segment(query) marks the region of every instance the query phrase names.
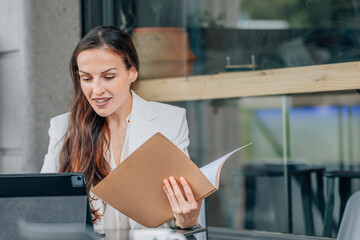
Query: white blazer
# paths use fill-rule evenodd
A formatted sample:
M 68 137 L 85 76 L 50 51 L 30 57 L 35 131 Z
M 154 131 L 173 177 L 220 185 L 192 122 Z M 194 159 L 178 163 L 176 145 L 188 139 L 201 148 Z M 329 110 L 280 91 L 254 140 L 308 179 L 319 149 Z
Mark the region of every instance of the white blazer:
M 188 156 L 188 152 L 187 148 L 189 144 L 188 132 L 188 128 L 185 109 L 161 103 L 148 101 L 144 100 L 132 91 L 133 99 L 128 136 L 127 156 L 125 158 L 128 156 L 157 132 L 161 133 L 175 144 L 180 149 Z M 45 156 L 44 163 L 41 170 L 41 173 L 58 172 L 59 168 L 59 154 L 63 145 L 62 139 L 66 132 L 68 127 L 69 112 L 55 117 L 50 120 L 49 134 L 50 138 L 48 152 Z M 129 218 L 131 228 L 142 228 L 142 226 Z M 102 204 L 98 206 L 93 206 L 96 208 L 102 208 Z

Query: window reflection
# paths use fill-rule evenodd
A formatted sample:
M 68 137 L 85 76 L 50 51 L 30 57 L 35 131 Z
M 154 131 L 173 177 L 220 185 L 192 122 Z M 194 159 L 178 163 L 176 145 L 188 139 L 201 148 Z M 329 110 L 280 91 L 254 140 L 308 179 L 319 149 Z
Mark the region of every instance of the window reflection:
M 200 75 L 215 74 L 227 71 L 248 71 L 356 61 L 360 61 L 360 2 L 352 0 L 273 0 L 269 1 L 257 0 L 162 0 L 130 0 L 116 2 L 116 24 L 123 29 L 136 34 L 136 28 L 169 27 L 181 28 L 189 37 L 181 42 L 188 55 L 194 55 L 191 71 L 183 71 L 180 75 Z M 286 225 L 288 221 L 285 208 L 286 198 L 282 154 L 282 121 L 281 96 L 232 99 L 219 99 L 173 103 L 186 108 L 190 131 L 190 155 L 197 165 L 201 166 L 231 150 L 250 141 L 254 142 L 253 146 L 237 154 L 223 168 L 220 190 L 208 199 L 208 222 L 211 226 L 250 230 L 260 230 L 274 232 L 287 232 Z M 326 190 L 328 177 L 318 174 L 333 170 L 356 170 L 360 153 L 357 147 L 360 140 L 359 112 L 360 100 L 357 92 L 339 92 L 333 93 L 291 95 L 290 122 L 292 159 L 291 157 L 292 214 L 293 234 L 324 236 L 324 215 L 328 197 Z M 340 219 L 341 199 L 340 193 L 335 193 L 335 201 L 331 221 L 338 225 Z M 337 226 L 330 228 L 328 236 L 336 237 Z M 352 180 L 351 191 L 359 189 L 359 182 Z M 181 57 L 182 66 L 186 65 L 187 57 Z M 164 75 L 151 78 L 166 78 L 175 76 Z M 310 197 L 311 201 L 306 201 L 305 196 Z M 145 41 L 146 46 L 154 46 Z
M 186 107 L 190 131 L 190 155 L 197 165 L 202 166 L 234 148 L 250 141 L 254 143 L 252 147 L 245 149 L 225 163 L 222 171 L 220 189 L 213 195 L 208 198 L 208 222 L 209 226 L 249 230 L 255 230 L 286 233 L 286 226 L 287 222 L 285 204 L 284 168 L 282 156 L 282 123 L 281 96 L 271 97 L 253 97 L 249 98 L 196 101 L 176 104 Z M 338 93 L 306 94 L 293 95 L 291 99 L 290 120 L 291 150 L 292 154 L 290 168 L 292 172 L 292 221 L 294 234 L 318 236 L 324 236 L 324 216 L 328 197 L 326 189 L 328 182 L 325 172 L 336 170 L 359 170 L 360 151 L 356 148 L 360 142 L 360 101 L 359 94 L 355 91 Z M 338 178 L 334 188 L 335 200 L 332 212 L 333 226 L 329 237 L 335 237 L 337 232 L 337 225 L 340 221 L 341 205 L 341 192 L 338 192 Z M 359 190 L 359 179 L 352 179 L 350 193 Z

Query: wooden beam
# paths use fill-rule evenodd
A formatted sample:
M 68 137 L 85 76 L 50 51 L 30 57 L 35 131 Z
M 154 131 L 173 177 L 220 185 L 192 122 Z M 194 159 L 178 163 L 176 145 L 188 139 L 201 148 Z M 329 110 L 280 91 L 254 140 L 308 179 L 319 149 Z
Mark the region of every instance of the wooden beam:
M 256 96 L 288 94 L 318 92 L 360 89 L 360 62 L 341 63 L 276 69 L 241 72 L 230 72 L 208 75 L 158 79 L 148 80 L 142 80 L 135 91 L 141 96 L 147 100 L 167 102 L 226 98 Z

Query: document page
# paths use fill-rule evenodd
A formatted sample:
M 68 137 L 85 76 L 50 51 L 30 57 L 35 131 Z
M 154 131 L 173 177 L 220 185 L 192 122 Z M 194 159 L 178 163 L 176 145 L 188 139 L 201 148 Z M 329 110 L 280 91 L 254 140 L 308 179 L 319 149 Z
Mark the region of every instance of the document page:
M 205 175 L 212 185 L 218 189 L 219 187 L 219 179 L 222 166 L 229 157 L 236 152 L 252 144 L 253 143 L 249 143 L 233 151 L 206 165 L 201 168 L 200 169 L 204 175 Z

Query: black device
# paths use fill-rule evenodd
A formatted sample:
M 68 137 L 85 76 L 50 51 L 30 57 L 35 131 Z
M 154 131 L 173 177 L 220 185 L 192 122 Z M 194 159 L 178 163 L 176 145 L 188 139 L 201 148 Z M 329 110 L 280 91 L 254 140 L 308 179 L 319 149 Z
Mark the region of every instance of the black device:
M 20 219 L 27 222 L 40 223 L 48 223 L 61 224 L 76 223 L 88 229 L 93 229 L 93 225 L 86 187 L 86 181 L 84 176 L 80 173 L 54 173 L 50 174 L 0 174 L 0 239 L 5 239 L 9 240 L 16 239 L 21 239 L 17 226 Z

